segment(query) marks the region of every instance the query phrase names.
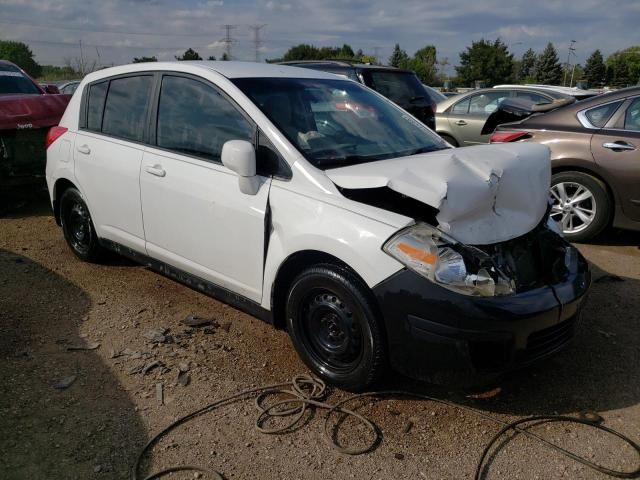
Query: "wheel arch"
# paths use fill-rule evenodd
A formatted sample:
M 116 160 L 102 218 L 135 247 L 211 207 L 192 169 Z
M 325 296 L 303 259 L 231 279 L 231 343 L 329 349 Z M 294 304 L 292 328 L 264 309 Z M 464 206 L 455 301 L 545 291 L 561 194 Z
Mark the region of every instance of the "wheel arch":
M 281 329 L 285 328 L 286 320 L 284 312 L 285 310 L 287 293 L 292 282 L 297 275 L 305 269 L 314 265 L 325 264 L 333 265 L 347 270 L 366 286 L 367 284 L 357 271 L 346 262 L 331 254 L 317 250 L 308 249 L 295 252 L 289 255 L 282 263 L 278 269 L 271 287 L 271 308 L 274 327 Z
M 60 212 L 60 200 L 64 192 L 69 188 L 78 188 L 73 182 L 66 178 L 60 178 L 55 181 L 53 192 L 53 208 L 55 220 L 57 225 L 61 227 Z
M 568 172 L 574 171 L 586 174 L 591 176 L 602 182 L 612 203 L 614 207 L 618 204 L 618 200 L 612 188 L 606 178 L 594 169 L 582 166 L 573 165 L 569 164 L 564 164 L 556 166 L 552 165 L 552 169 L 551 171 L 552 175 Z

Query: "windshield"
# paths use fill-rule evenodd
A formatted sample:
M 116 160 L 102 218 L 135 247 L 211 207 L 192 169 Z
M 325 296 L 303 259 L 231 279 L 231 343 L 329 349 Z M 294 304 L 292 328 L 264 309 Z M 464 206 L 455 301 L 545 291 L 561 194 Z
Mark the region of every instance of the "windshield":
M 343 80 L 277 78 L 245 78 L 233 80 L 235 84 L 249 97 L 314 166 L 323 169 L 340 167 L 360 163 L 410 155 L 448 148 L 442 140 L 408 113 L 355 82 Z
M 12 65 L 6 64 L 0 64 L 0 94 L 13 94 L 17 93 L 22 94 L 41 94 L 41 91 L 34 85 L 32 81 L 24 76 L 20 70 Z

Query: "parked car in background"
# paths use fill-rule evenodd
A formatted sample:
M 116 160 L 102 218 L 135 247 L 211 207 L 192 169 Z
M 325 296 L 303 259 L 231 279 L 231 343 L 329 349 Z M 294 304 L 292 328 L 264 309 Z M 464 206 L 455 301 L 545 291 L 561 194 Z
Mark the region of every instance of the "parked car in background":
M 602 95 L 542 114 L 535 114 L 517 123 L 500 125 L 491 136 L 491 142 L 533 142 L 547 145 L 551 151 L 552 171 L 551 192 L 554 202 L 551 216 L 560 223 L 567 239 L 574 241 L 583 241 L 594 237 L 610 224 L 620 228 L 640 230 L 640 87 L 633 87 Z
M 397 104 L 413 115 L 430 128 L 435 130 L 435 117 L 436 103 L 424 89 L 422 84 L 414 72 L 390 67 L 362 64 L 355 64 L 339 61 L 291 61 L 281 63 L 281 65 L 293 66 L 323 71 L 343 76 L 368 86 Z
M 567 243 L 549 220 L 548 189 L 550 174 L 547 148 L 533 144 L 490 146 L 455 150 L 399 106 L 356 82 L 319 71 L 258 63 L 201 61 L 142 63 L 93 72 L 84 79 L 61 120 L 48 137 L 47 183 L 55 217 L 71 250 L 82 260 L 95 260 L 106 247 L 127 256 L 287 330 L 298 353 L 314 374 L 339 387 L 362 391 L 384 375 L 388 363 L 398 371 L 420 379 L 477 384 L 557 352 L 570 341 L 591 280 L 588 265 L 576 248 Z
M 508 87 L 506 88 L 489 88 L 470 91 L 447 99 L 437 104 L 436 112 L 436 132 L 453 146 L 465 146 L 477 144 L 489 143 L 489 136 L 481 133 L 486 121 L 490 114 L 496 110 L 503 99 L 513 97 L 529 100 L 539 104 L 551 103 L 559 99 L 569 99 L 573 101 L 572 97 L 554 91 L 520 87 Z
M 59 90 L 57 85 L 50 83 L 42 82 L 38 84 L 44 91 L 45 93 L 52 94 L 58 94 L 62 93 Z
M 527 84 L 523 85 L 511 84 L 507 84 L 503 85 L 497 85 L 492 88 L 517 88 L 526 87 L 535 88 L 536 90 L 549 91 L 560 93 L 573 97 L 577 100 L 582 100 L 599 95 L 601 92 L 597 90 L 587 90 L 574 87 L 559 86 L 539 84 Z
M 57 90 L 50 87 L 42 87 L 21 69 L 12 63 L 0 59 L 0 185 L 2 192 L 8 192 L 8 187 L 23 185 L 27 183 L 44 182 L 45 164 L 46 160 L 45 139 L 49 127 L 57 125 L 70 99 L 68 95 L 59 95 Z
M 58 88 L 62 94 L 73 95 L 80 83 L 80 80 L 73 80 L 69 81 L 65 81 L 58 84 Z

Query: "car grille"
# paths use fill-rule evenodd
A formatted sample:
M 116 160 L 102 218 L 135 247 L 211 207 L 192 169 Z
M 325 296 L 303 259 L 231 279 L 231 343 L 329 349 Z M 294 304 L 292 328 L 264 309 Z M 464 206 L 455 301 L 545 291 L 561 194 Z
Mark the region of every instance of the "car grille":
M 571 318 L 551 327 L 530 334 L 527 341 L 527 345 L 524 357 L 524 361 L 530 361 L 559 349 L 570 341 L 574 334 L 575 317 Z

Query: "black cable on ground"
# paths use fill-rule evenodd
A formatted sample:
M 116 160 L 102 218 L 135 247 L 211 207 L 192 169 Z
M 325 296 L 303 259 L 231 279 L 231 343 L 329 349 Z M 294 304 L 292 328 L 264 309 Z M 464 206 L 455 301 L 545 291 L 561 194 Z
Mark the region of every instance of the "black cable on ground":
M 357 412 L 344 408 L 347 404 L 366 397 L 378 398 L 391 396 L 404 397 L 435 402 L 469 413 L 502 426 L 501 430 L 492 438 L 483 451 L 476 468 L 474 479 L 480 480 L 486 472 L 488 455 L 499 439 L 509 431 L 522 434 L 594 470 L 616 478 L 635 478 L 640 476 L 640 446 L 623 434 L 600 424 L 602 418 L 595 414 L 582 415 L 581 418 L 558 415 L 546 415 L 534 416 L 511 422 L 507 422 L 474 408 L 426 395 L 402 391 L 388 391 L 370 392 L 351 396 L 333 405 L 324 401 L 326 386 L 321 380 L 305 375 L 298 375 L 293 378 L 291 382 L 269 385 L 246 390 L 214 402 L 183 417 L 170 424 L 149 440 L 138 456 L 132 470 L 131 480 L 137 480 L 141 462 L 149 450 L 165 435 L 180 425 L 199 416 L 242 399 L 255 395 L 255 403 L 259 412 L 254 426 L 263 434 L 281 434 L 294 430 L 310 407 L 328 410 L 325 420 L 324 429 L 325 439 L 333 448 L 342 453 L 352 455 L 367 453 L 376 447 L 380 439 L 379 431 L 373 422 Z M 536 423 L 571 423 L 583 425 L 605 432 L 619 438 L 636 452 L 638 459 L 638 467 L 632 471 L 613 470 L 590 461 L 528 430 L 529 425 Z M 371 441 L 363 447 L 353 448 L 342 446 L 337 439 L 337 431 L 341 422 L 331 427 L 330 420 L 334 414 L 342 414 L 344 418 L 351 417 L 357 420 L 371 431 Z M 148 476 L 143 480 L 154 480 L 173 472 L 184 471 L 199 472 L 215 480 L 223 480 L 223 476 L 218 472 L 195 466 L 184 465 L 171 467 Z M 264 427 L 269 419 L 290 417 L 290 421 L 283 426 L 272 428 Z M 284 395 L 289 398 L 277 401 L 267 406 L 266 401 L 270 396 Z

